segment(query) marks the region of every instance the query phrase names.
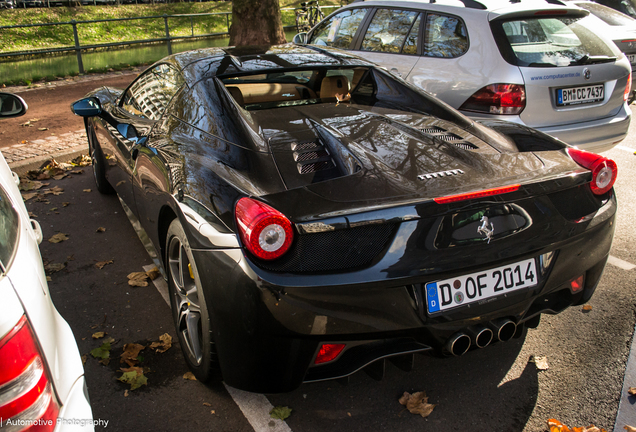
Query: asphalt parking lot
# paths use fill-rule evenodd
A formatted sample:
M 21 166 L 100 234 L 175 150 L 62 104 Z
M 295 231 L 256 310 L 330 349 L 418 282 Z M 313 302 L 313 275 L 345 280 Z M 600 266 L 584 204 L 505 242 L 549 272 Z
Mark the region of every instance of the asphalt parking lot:
M 182 429 L 224 431 L 434 431 L 545 431 L 547 419 L 555 418 L 571 427 L 594 425 L 613 431 L 622 391 L 624 374 L 636 318 L 635 270 L 619 263 L 636 264 L 634 237 L 636 197 L 631 183 L 636 173 L 636 127 L 633 123 L 628 139 L 605 155 L 614 159 L 620 167 L 616 190 L 620 202 L 612 254 L 620 265 L 608 265 L 588 311 L 574 307 L 556 316 L 544 316 L 538 329 L 529 331 L 526 337 L 475 351 L 458 358 L 417 357 L 414 370 L 406 373 L 389 363 L 384 380 L 377 382 L 363 372 L 356 373 L 346 386 L 336 382 L 307 384 L 292 393 L 276 395 L 252 395 L 226 388 L 221 382 L 209 386 L 184 378 L 187 370 L 175 337 L 168 306 L 153 282 L 145 287 L 131 287 L 126 276 L 152 264 L 115 196 L 102 196 L 96 191 L 90 166 L 62 179 L 45 181 L 63 189 L 62 194 L 29 199 L 26 205 L 43 227 L 45 241 L 41 245 L 42 257 L 52 270 L 64 266 L 61 270 L 50 271 L 49 287 L 55 304 L 74 331 L 81 353 L 86 355 L 85 370 L 95 419 L 109 420 L 107 430 L 169 431 Z M 120 362 L 120 356 L 128 342 L 147 346 L 140 353 L 148 384 L 131 391 L 131 385 L 118 381 L 126 364 Z M 397 399 L 405 392 L 426 391 L 430 402 L 438 405 L 427 419 L 405 412 Z M 107 337 L 113 338 L 108 365 L 101 363 L 89 352 L 101 346 Z M 166 332 L 173 337 L 173 346 L 161 354 L 148 346 Z M 286 406 L 293 410 L 285 422 L 269 418 L 269 410 L 274 406 Z M 52 243 L 47 240 L 59 232 L 68 235 L 67 241 Z M 542 371 L 531 359 L 545 357 L 548 368 Z M 104 338 L 93 339 L 96 332 L 105 332 Z

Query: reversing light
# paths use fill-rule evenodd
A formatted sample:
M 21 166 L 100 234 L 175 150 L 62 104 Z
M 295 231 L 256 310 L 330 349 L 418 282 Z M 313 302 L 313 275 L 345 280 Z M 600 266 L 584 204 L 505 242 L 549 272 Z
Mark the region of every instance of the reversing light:
M 628 76 L 628 78 L 626 86 L 624 93 L 624 100 L 626 103 L 629 99 L 629 96 L 631 91 L 632 75 L 631 71 Z
M 590 185 L 592 192 L 597 195 L 601 195 L 607 192 L 612 188 L 617 176 L 617 166 L 614 161 L 597 154 L 574 148 L 568 148 L 567 151 L 571 158 L 581 166 L 592 171 L 593 176 Z
M 508 193 L 516 191 L 520 188 L 520 184 L 516 184 L 507 186 L 489 189 L 473 192 L 442 197 L 434 198 L 434 201 L 439 204 L 444 204 L 456 202 L 466 200 L 496 195 Z
M 584 285 L 584 275 L 582 275 L 570 281 L 570 288 L 573 293 L 575 293 L 583 289 Z
M 340 343 L 336 344 L 323 344 L 320 349 L 317 355 L 314 364 L 320 364 L 332 361 L 342 352 L 346 345 L 347 344 L 343 344 Z
M 244 197 L 237 202 L 235 212 L 238 227 L 242 242 L 251 253 L 263 260 L 273 260 L 283 255 L 291 246 L 293 239 L 293 230 L 291 222 L 283 214 L 266 204 L 250 198 Z
M 526 105 L 525 85 L 516 84 L 504 84 L 500 83 L 486 86 L 474 93 L 460 108 L 460 110 L 499 115 L 517 115 L 521 113 Z
M 59 411 L 59 406 L 53 393 L 52 386 L 49 378 L 39 349 L 36 344 L 34 336 L 25 315 L 16 325 L 0 342 L 0 418 L 4 419 L 7 426 L 9 418 L 15 424 L 28 421 L 38 425 L 29 430 L 46 431 L 53 431 L 56 425 L 56 421 Z M 9 430 L 14 430 L 9 426 Z

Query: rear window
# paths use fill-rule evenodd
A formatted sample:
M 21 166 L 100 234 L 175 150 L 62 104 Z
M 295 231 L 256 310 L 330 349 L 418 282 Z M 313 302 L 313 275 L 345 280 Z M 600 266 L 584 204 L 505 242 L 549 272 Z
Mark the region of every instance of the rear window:
M 616 56 L 611 47 L 584 25 L 584 18 L 549 17 L 535 18 L 530 18 L 500 21 L 493 24 L 493 28 L 499 47 L 507 61 L 518 66 L 541 67 L 557 67 L 614 61 Z

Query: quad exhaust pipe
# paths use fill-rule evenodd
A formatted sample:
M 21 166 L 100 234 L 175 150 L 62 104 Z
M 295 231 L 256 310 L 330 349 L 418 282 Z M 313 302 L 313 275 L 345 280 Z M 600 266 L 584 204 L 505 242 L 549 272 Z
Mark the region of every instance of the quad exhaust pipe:
M 460 332 L 456 333 L 448 339 L 444 345 L 444 350 L 454 356 L 460 356 L 466 353 L 473 344 L 478 348 L 484 348 L 490 344 L 495 339 L 502 342 L 506 342 L 513 338 L 516 332 L 517 328 L 516 324 L 510 319 L 503 318 L 490 322 L 487 327 L 482 325 L 468 327 L 465 332 Z

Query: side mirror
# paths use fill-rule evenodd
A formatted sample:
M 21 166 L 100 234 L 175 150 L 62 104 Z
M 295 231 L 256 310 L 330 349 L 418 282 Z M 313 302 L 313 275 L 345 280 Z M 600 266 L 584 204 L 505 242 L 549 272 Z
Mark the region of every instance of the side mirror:
M 79 116 L 86 117 L 99 116 L 102 111 L 102 107 L 100 101 L 95 97 L 91 97 L 79 100 L 71 104 L 71 109 L 74 114 Z
M 28 107 L 25 101 L 19 96 L 7 93 L 0 93 L 0 118 L 5 118 L 16 117 L 24 115 L 27 111 Z
M 293 38 L 292 42 L 295 44 L 306 44 L 307 42 L 307 33 L 305 32 L 297 34 L 293 37 Z

